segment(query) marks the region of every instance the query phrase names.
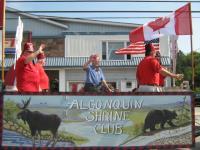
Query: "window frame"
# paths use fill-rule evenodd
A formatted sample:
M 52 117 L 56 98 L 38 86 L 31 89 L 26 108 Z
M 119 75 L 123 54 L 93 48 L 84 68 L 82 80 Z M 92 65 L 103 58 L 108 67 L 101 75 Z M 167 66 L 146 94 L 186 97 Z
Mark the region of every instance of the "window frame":
M 120 42 L 122 42 L 124 47 L 127 47 L 129 43 L 129 41 L 123 40 L 104 40 L 101 42 L 102 48 L 102 60 L 107 60 L 111 60 L 113 59 L 109 59 L 108 54 L 109 56 L 109 54 L 108 50 L 109 52 L 108 47 L 109 42 L 115 42 L 113 43 L 117 42 L 115 43 Z M 104 59 L 103 56 L 103 43 L 106 43 L 106 47 L 105 45 L 106 51 L 106 58 Z M 130 55 L 130 59 L 127 59 L 127 58 L 129 54 L 125 54 L 127 55 L 124 55 L 124 59 L 121 60 L 131 60 L 132 56 L 133 55 Z

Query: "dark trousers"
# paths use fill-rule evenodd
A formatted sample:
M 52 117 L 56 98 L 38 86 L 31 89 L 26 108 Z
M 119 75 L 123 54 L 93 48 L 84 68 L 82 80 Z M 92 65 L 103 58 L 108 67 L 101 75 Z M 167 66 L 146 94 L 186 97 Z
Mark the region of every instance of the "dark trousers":
M 84 90 L 86 92 L 100 92 L 100 86 L 98 86 L 100 85 L 96 86 L 90 83 L 85 83 Z

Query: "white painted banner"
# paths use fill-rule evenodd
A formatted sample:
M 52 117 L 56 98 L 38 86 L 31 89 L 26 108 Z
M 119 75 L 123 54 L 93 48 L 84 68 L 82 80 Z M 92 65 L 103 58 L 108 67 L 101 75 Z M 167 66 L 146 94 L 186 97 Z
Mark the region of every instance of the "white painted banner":
M 116 96 L 112 95 L 97 95 L 93 96 L 85 95 L 16 95 L 3 95 L 3 117 L 3 125 L 2 146 L 12 146 L 21 147 L 26 146 L 33 147 L 31 146 L 44 147 L 49 143 L 49 146 L 60 147 L 128 147 L 144 147 L 160 145 L 162 146 L 169 145 L 175 146 L 178 145 L 193 145 L 192 136 L 193 131 L 192 122 L 192 103 L 191 96 L 182 94 L 180 95 L 120 95 Z M 37 137 L 34 141 L 32 138 L 37 130 L 41 131 L 41 138 Z M 52 132 L 56 139 L 51 139 Z

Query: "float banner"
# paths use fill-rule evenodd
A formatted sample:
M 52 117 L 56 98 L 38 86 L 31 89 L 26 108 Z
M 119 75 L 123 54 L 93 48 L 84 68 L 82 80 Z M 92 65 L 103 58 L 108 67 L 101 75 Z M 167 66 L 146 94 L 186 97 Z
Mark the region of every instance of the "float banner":
M 94 147 L 142 147 L 163 146 L 170 145 L 174 146 L 179 145 L 186 146 L 190 146 L 194 144 L 193 139 L 193 113 L 191 95 L 120 95 L 116 96 L 110 95 L 97 95 L 93 96 L 83 95 L 76 96 L 70 95 L 17 95 L 3 95 L 3 121 L 2 146 L 29 147 L 35 146 L 38 147 Z

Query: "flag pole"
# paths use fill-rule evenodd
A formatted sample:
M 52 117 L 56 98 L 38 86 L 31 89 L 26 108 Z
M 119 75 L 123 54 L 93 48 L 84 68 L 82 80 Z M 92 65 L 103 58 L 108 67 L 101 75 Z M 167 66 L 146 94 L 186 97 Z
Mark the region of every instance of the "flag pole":
M 195 88 L 195 79 L 194 81 L 195 77 L 195 73 L 194 62 L 194 58 L 193 47 L 193 43 L 192 45 L 193 41 L 192 34 L 190 37 L 191 51 L 191 60 L 192 74 L 192 90 L 196 89 Z
M 2 85 L 4 82 L 4 67 L 5 59 L 4 61 L 5 55 L 4 50 L 5 36 L 5 0 L 2 1 L 3 5 L 2 3 L 3 8 L 2 13 L 3 13 L 2 17 L 3 15 L 3 20 L 2 35 L 2 75 L 1 73 L 2 79 Z
M 189 16 L 190 20 L 190 29 L 191 33 L 190 38 L 191 52 L 191 61 L 192 75 L 192 90 L 196 89 L 195 88 L 195 83 L 194 79 L 195 75 L 194 64 L 194 59 L 193 48 L 193 44 L 192 29 L 192 20 L 191 13 L 189 13 L 190 17 Z M 191 12 L 191 4 L 190 2 L 189 8 L 189 12 Z
M 32 42 L 32 33 L 33 32 L 29 31 L 28 36 L 28 42 Z

